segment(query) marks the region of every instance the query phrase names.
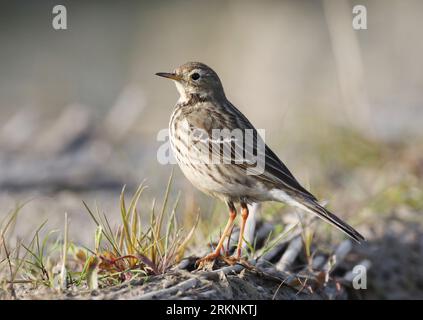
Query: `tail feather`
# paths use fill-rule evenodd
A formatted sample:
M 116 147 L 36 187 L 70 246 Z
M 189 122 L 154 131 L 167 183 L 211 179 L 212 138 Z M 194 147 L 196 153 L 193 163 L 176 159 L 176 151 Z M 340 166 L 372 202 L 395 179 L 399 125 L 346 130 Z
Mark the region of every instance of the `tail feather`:
M 300 207 L 316 215 L 320 218 L 331 224 L 340 230 L 359 243 L 362 241 L 365 241 L 365 238 L 356 230 L 319 204 L 315 198 L 307 198 L 303 196 L 290 196 L 282 190 L 276 190 L 274 189 L 272 193 L 275 199 L 282 202 L 286 202 L 290 204 L 295 206 Z
M 331 224 L 340 230 L 359 243 L 360 243 L 366 239 L 357 231 L 352 227 L 332 213 L 319 204 L 315 201 L 306 201 L 302 204 L 310 211 L 327 222 Z

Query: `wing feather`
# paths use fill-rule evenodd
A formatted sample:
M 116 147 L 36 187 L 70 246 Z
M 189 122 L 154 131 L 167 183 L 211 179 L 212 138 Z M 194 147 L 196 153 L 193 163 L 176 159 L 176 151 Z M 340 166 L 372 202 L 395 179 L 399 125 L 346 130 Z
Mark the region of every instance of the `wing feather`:
M 200 152 L 206 150 L 223 161 L 225 155 L 223 150 L 230 150 L 231 159 L 225 159 L 226 162 L 238 167 L 243 170 L 249 170 L 250 174 L 255 174 L 256 178 L 267 184 L 272 184 L 276 188 L 280 188 L 294 193 L 298 193 L 311 200 L 317 199 L 299 183 L 290 171 L 271 149 L 265 144 L 255 128 L 245 116 L 234 106 L 228 102 L 226 106 L 219 106 L 224 108 L 223 113 L 214 111 L 220 107 L 210 102 L 206 102 L 194 112 L 185 116 L 190 117 L 188 121 L 192 126 L 192 130 L 199 129 L 205 130 L 206 134 L 192 145 Z M 242 139 L 227 139 L 231 137 L 221 137 L 221 139 L 213 137 L 213 129 L 226 129 L 230 131 L 234 129 L 240 129 L 244 133 L 247 128 L 251 131 L 254 139 L 247 139 L 244 134 Z M 251 159 L 257 159 L 257 152 L 264 152 L 264 166 L 264 170 L 255 169 L 255 165 L 250 162 Z M 261 148 L 257 149 L 258 145 L 264 145 L 264 151 Z M 236 161 L 229 161 L 234 159 L 238 160 Z M 243 154 L 240 154 L 240 149 Z M 237 161 L 243 159 L 244 161 Z

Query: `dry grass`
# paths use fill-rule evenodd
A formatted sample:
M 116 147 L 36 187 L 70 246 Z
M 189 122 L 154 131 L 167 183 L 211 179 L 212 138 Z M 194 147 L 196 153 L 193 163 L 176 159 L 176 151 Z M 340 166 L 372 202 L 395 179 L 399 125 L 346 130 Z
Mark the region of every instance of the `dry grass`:
M 140 185 L 127 203 L 125 197 L 125 188 L 121 191 L 120 200 L 120 224 L 112 229 L 106 214 L 99 212 L 98 207 L 93 210 L 84 202 L 87 211 L 97 227 L 94 236 L 94 248 L 81 247 L 74 244 L 68 237 L 69 224 L 66 214 L 63 235 L 56 230 L 46 232 L 45 236 L 41 237 L 46 221 L 37 228 L 29 244 L 19 243 L 12 251 L 8 247 L 6 239 L 12 228 L 21 207 L 15 208 L 0 224 L 1 243 L 2 247 L 0 265 L 2 274 L 10 273 L 8 279 L 2 279 L 1 285 L 10 293 L 14 284 L 28 283 L 35 286 L 42 285 L 62 291 L 72 288 L 85 288 L 94 289 L 117 284 L 139 277 L 146 277 L 165 273 L 170 268 L 180 261 L 199 221 L 198 215 L 190 230 L 186 232 L 180 227 L 176 218 L 178 200 L 171 206 L 167 205 L 172 181 L 171 175 L 166 189 L 160 210 L 157 212 L 155 200 L 149 210 L 150 221 L 147 225 L 142 225 L 141 213 L 138 208 L 145 208 L 140 199 L 146 188 L 145 184 Z

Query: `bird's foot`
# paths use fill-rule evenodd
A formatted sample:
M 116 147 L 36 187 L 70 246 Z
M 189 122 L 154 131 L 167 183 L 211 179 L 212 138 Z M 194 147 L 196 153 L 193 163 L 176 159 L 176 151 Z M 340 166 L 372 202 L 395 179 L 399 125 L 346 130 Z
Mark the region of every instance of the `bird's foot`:
M 238 264 L 243 266 L 247 269 L 251 269 L 254 267 L 251 263 L 244 259 L 240 257 L 236 256 L 225 256 L 214 252 L 209 254 L 204 257 L 197 260 L 195 264 L 197 267 L 197 269 L 201 269 L 212 270 L 215 265 L 215 262 L 220 259 L 221 260 L 227 264 L 231 266 Z
M 198 259 L 195 264 L 198 268 L 199 269 L 207 268 L 211 267 L 212 268 L 214 264 L 215 260 L 222 256 L 219 254 L 221 253 L 212 252 L 214 253 L 211 253 L 202 258 Z
M 232 256 L 222 256 L 222 260 L 228 264 L 228 265 L 232 265 L 231 266 L 241 262 L 242 259 L 240 257 Z
M 239 264 L 243 266 L 247 269 L 249 269 L 253 268 L 253 265 L 246 260 L 240 257 L 236 256 L 222 256 L 222 260 L 226 262 L 227 264 L 233 266 L 231 265 Z

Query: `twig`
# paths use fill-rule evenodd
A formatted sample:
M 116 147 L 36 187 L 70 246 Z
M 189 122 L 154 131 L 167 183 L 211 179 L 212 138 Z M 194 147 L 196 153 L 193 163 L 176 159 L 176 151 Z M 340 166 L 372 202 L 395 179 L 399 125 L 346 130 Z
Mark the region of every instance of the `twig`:
M 292 264 L 295 260 L 299 253 L 302 247 L 302 241 L 301 237 L 297 237 L 291 241 L 287 249 L 279 261 L 276 265 L 276 269 L 280 271 L 286 271 Z
M 179 291 L 183 291 L 188 290 L 194 288 L 199 284 L 200 280 L 197 278 L 192 278 L 187 280 L 186 280 L 172 287 L 147 293 L 137 297 L 137 299 L 142 300 L 156 299 L 160 299 L 160 295 L 161 296 L 171 295 Z
M 352 248 L 352 244 L 350 240 L 346 239 L 348 240 L 345 240 L 338 246 L 333 255 L 332 254 L 333 259 L 329 258 L 323 268 L 323 271 L 328 272 L 329 272 L 334 269 L 337 265 L 343 261 Z

